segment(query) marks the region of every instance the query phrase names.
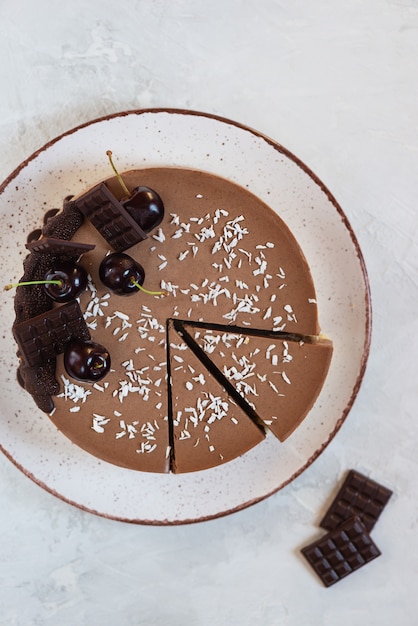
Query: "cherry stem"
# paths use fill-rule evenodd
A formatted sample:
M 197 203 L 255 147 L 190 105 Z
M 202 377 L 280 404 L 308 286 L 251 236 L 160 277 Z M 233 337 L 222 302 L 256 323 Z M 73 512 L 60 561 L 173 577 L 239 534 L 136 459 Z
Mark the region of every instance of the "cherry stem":
M 131 196 L 131 193 L 127 187 L 123 179 L 117 170 L 113 162 L 112 155 L 112 151 L 108 149 L 106 153 L 109 159 L 110 164 L 119 182 L 124 192 L 129 196 Z
M 3 289 L 5 291 L 11 290 L 13 288 L 21 286 L 29 286 L 33 285 L 50 284 L 54 284 L 60 286 L 64 283 L 62 282 L 64 281 L 56 279 L 58 280 L 47 280 L 31 281 L 27 281 L 11 284 L 5 285 Z
M 132 277 L 131 281 L 139 290 L 149 295 L 160 295 L 164 296 L 168 295 L 168 292 L 164 291 L 150 291 L 146 289 L 141 285 L 134 279 Z

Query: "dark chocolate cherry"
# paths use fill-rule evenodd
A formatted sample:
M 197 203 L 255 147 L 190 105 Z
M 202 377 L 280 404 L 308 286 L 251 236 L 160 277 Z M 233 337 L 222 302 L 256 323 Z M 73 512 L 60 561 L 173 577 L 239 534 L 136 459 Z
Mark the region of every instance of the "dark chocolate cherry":
M 44 287 L 47 293 L 54 301 L 61 302 L 68 302 L 75 299 L 80 293 L 86 289 L 88 280 L 87 273 L 85 269 L 80 265 L 71 261 L 67 261 L 55 265 L 55 267 L 48 271 L 43 279 L 46 281 L 55 281 L 44 284 Z
M 122 205 L 143 231 L 147 233 L 159 225 L 163 219 L 164 215 L 164 206 L 160 196 L 155 191 L 148 187 L 144 186 L 139 186 L 134 189 L 129 197 L 121 200 Z
M 64 353 L 64 366 L 69 376 L 79 381 L 86 382 L 93 382 L 101 380 L 109 371 L 111 363 L 109 352 L 104 346 L 91 341 L 83 341 L 75 340 L 69 344 Z
M 142 266 L 131 257 L 124 253 L 116 252 L 106 256 L 101 263 L 99 269 L 99 276 L 104 285 L 110 289 L 114 293 L 118 295 L 125 296 L 137 293 L 139 289 L 138 285 L 142 286 L 145 276 L 145 272 Z
M 147 233 L 160 224 L 164 216 L 164 205 L 161 198 L 157 192 L 146 186 L 138 186 L 132 191 L 130 191 L 113 163 L 112 152 L 108 149 L 107 154 L 111 166 L 122 188 L 126 195 L 121 200 L 122 205 L 143 231 Z

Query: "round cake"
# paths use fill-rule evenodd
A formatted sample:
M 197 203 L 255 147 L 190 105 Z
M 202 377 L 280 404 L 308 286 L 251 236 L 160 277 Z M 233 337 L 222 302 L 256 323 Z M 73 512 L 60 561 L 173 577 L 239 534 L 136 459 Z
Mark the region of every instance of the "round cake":
M 164 219 L 146 235 L 130 223 L 120 222 L 119 212 L 124 192 L 115 176 L 65 201 L 63 210 L 46 218 L 43 229 L 31 236 L 30 254 L 25 262 L 24 280 L 40 279 L 56 262 L 77 257 L 89 276 L 87 288 L 73 303 L 53 304 L 40 285 L 18 287 L 15 300 L 16 319 L 13 330 L 19 347 L 19 381 L 61 432 L 83 449 L 105 461 L 134 470 L 160 473 L 201 471 L 229 461 L 258 445 L 269 432 L 283 442 L 306 418 L 325 381 L 332 354 L 332 343 L 320 335 L 315 289 L 308 264 L 295 238 L 277 213 L 248 191 L 225 179 L 203 172 L 173 167 L 127 171 L 122 176 L 129 190 L 144 185 L 157 191 L 164 203 Z M 112 360 L 109 373 L 97 383 L 83 383 L 67 374 L 63 356 L 66 344 L 73 336 L 90 339 L 106 347 Z M 128 296 L 116 295 L 103 284 L 98 273 L 102 260 L 115 250 L 122 251 L 144 267 L 144 286 L 157 296 L 138 291 Z

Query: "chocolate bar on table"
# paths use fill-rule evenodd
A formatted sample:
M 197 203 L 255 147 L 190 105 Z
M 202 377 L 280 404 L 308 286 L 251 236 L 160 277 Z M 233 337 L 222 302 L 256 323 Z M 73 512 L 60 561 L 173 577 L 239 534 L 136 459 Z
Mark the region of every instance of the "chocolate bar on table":
M 60 254 L 76 258 L 89 251 L 95 248 L 95 244 L 89 244 L 49 237 L 43 237 L 35 241 L 32 241 L 26 244 L 26 248 L 30 251 L 42 253 L 59 255 Z
M 75 300 L 47 311 L 37 316 L 16 324 L 13 328 L 13 333 L 22 358 L 29 367 L 36 367 L 64 352 L 69 342 L 73 340 L 89 340 L 91 336 L 78 303 Z
M 366 528 L 360 519 L 356 517 L 351 517 L 319 539 L 300 550 L 326 587 L 331 586 L 379 556 L 381 552 L 371 538 Z
M 129 248 L 147 238 L 146 234 L 135 221 L 121 203 L 115 197 L 103 182 L 96 186 L 75 200 L 74 204 L 93 225 L 116 252 L 121 252 Z
M 343 484 L 330 507 L 320 523 L 320 527 L 330 531 L 336 528 L 347 519 L 353 516 L 357 516 L 363 523 L 368 531 L 371 531 L 392 494 L 392 491 L 355 470 L 350 470 Z

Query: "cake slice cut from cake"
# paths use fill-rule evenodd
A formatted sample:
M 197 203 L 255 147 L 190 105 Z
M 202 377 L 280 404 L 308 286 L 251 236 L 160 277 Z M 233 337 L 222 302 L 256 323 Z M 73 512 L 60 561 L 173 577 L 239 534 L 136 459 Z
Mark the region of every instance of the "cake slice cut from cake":
M 172 456 L 171 468 L 174 473 L 182 473 L 203 470 L 222 464 L 242 455 L 262 441 L 266 435 L 262 425 L 248 416 L 248 411 L 242 408 L 243 403 L 241 397 L 237 398 L 231 385 L 225 380 L 223 385 L 188 345 L 188 336 L 184 342 L 181 332 L 181 327 L 173 320 L 168 320 L 167 329 L 169 388 L 169 419 Z
M 306 417 L 317 398 L 326 378 L 332 355 L 332 342 L 325 339 L 287 333 L 279 333 L 262 330 L 233 327 L 225 325 L 186 321 L 177 323 L 185 339 L 189 338 L 190 343 L 205 362 L 212 372 L 218 371 L 233 387 L 235 394 L 239 394 L 245 403 L 244 410 L 258 423 L 262 422 L 280 441 L 284 441 L 300 424 Z

